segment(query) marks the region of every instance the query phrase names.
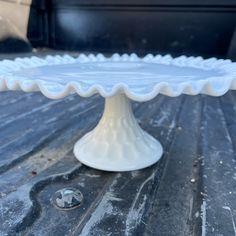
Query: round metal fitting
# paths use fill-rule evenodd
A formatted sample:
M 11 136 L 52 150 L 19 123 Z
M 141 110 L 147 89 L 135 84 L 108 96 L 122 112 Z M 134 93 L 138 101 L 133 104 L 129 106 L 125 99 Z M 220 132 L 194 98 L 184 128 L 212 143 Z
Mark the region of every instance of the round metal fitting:
M 63 210 L 68 210 L 73 209 L 81 205 L 83 199 L 83 195 L 82 194 L 78 189 L 71 187 L 67 188 L 64 188 L 59 190 L 55 192 L 51 200 L 53 204 L 54 205 L 59 208 Z

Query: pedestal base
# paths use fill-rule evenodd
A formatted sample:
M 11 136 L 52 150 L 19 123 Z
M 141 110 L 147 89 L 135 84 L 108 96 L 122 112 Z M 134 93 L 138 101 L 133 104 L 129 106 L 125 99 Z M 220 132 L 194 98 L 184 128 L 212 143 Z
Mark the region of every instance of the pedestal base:
M 99 123 L 94 129 L 79 140 L 74 147 L 74 154 L 79 161 L 86 165 L 97 169 L 109 171 L 130 171 L 144 168 L 157 162 L 161 158 L 163 151 L 161 144 L 155 139 L 143 130 L 139 126 L 133 114 L 129 99 L 120 94 L 110 98 L 106 98 L 104 113 Z

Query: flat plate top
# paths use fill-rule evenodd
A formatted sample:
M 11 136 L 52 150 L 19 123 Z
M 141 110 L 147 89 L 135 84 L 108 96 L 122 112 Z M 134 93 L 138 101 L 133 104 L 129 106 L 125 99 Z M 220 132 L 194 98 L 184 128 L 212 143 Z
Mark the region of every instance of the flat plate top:
M 169 56 L 156 56 L 148 55 L 142 59 L 133 54 L 120 56 L 116 53 L 109 59 L 100 54 L 96 56 L 92 55 L 87 56 L 82 55 L 77 58 L 66 56 L 49 56 L 44 59 L 36 58 L 31 58 L 17 59 L 14 61 L 6 61 L 0 62 L 0 72 L 2 68 L 4 76 L 0 77 L 0 90 L 14 89 L 13 90 L 20 88 L 25 91 L 31 91 L 40 90 L 46 96 L 50 98 L 60 98 L 76 91 L 80 96 L 90 96 L 95 93 L 99 93 L 105 97 L 112 96 L 119 92 L 124 92 L 129 97 L 134 100 L 143 101 L 151 99 L 160 93 L 170 96 L 177 96 L 183 93 L 193 95 L 203 93 L 215 96 L 223 94 L 229 90 L 235 88 L 236 65 L 228 60 L 218 60 L 214 58 L 205 60 L 200 57 L 185 57 L 173 58 Z
M 202 69 L 203 68 L 180 67 L 176 65 L 166 65 L 149 62 L 120 62 L 107 61 L 103 62 L 94 62 L 82 63 L 76 62 L 72 64 L 56 65 L 51 65 L 34 68 L 24 69 L 14 72 L 15 76 L 21 76 L 27 79 L 33 80 L 36 79 L 58 83 L 64 85 L 71 81 L 79 83 L 84 86 L 91 86 L 95 84 L 100 84 L 105 87 L 112 87 L 119 83 L 123 83 L 132 87 L 149 86 L 153 86 L 160 82 L 179 83 L 185 82 L 191 80 L 201 80 L 213 77 L 221 77 L 225 74 L 219 69 L 215 68 L 210 70 Z

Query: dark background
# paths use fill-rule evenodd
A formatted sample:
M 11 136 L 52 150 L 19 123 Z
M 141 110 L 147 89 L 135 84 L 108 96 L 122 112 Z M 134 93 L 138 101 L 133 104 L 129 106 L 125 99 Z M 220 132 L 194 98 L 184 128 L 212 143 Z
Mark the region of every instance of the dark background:
M 108 0 L 50 0 L 44 1 L 34 0 L 33 2 L 25 0 L 17 3 L 13 0 L 0 0 L 0 8 L 2 2 L 6 2 L 12 6 L 12 12 L 9 13 L 14 15 L 14 5 L 28 6 L 29 10 L 29 19 L 27 24 L 26 34 L 24 40 L 28 46 L 24 50 L 31 50 L 32 47 L 39 48 L 48 48 L 60 50 L 67 50 L 88 52 L 121 53 L 128 53 L 135 52 L 140 55 L 148 53 L 170 54 L 176 56 L 184 54 L 187 55 L 210 57 L 227 58 L 236 59 L 236 2 L 232 0 L 194 0 Z M 0 51 L 14 51 L 14 47 L 6 47 L 0 45 Z

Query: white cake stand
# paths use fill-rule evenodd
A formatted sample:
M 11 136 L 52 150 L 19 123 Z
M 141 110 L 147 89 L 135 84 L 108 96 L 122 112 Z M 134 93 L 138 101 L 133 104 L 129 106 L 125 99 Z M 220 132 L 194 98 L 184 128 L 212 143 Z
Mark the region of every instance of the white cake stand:
M 200 57 L 188 57 L 182 56 L 175 59 L 168 55 L 164 56 L 159 55 L 155 56 L 149 54 L 143 58 L 139 58 L 136 54 L 129 55 L 125 54 L 121 56 L 116 54 L 109 58 L 105 58 L 102 54 L 86 56 L 83 54 L 76 58 L 68 56 L 48 56 L 44 59 L 36 57 L 26 58 L 18 58 L 13 61 L 5 60 L 0 62 L 0 91 L 9 90 L 22 90 L 27 92 L 40 91 L 46 96 L 53 99 L 58 99 L 75 92 L 82 96 L 87 97 L 97 93 L 105 97 L 105 107 L 103 116 L 95 129 L 88 133 L 75 144 L 74 153 L 77 159 L 86 165 L 97 169 L 111 171 L 126 171 L 140 169 L 154 164 L 161 158 L 163 151 L 161 144 L 146 132 L 140 128 L 133 114 L 130 104 L 130 99 L 137 101 L 148 101 L 160 93 L 169 96 L 177 96 L 181 94 L 195 95 L 201 93 L 216 96 L 222 95 L 230 89 L 236 89 L 236 65 L 229 60 L 218 60 L 214 58 L 205 60 Z

